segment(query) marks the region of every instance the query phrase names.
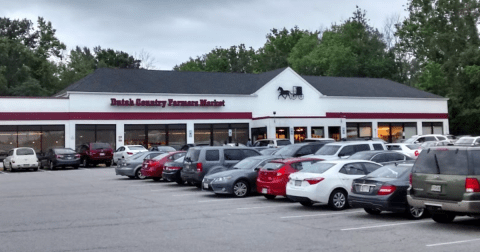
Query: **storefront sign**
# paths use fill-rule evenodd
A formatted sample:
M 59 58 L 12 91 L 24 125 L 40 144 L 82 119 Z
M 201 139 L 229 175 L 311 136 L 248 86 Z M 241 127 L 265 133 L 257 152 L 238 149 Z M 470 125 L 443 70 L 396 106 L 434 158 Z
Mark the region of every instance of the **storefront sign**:
M 167 106 L 178 107 L 196 106 L 207 107 L 216 107 L 225 106 L 225 100 L 220 101 L 214 100 L 210 100 L 202 99 L 194 101 L 186 101 L 169 99 L 165 100 L 150 100 L 134 99 L 136 100 L 130 99 L 124 99 L 118 100 L 114 98 L 111 98 L 111 106 L 154 106 L 163 108 Z

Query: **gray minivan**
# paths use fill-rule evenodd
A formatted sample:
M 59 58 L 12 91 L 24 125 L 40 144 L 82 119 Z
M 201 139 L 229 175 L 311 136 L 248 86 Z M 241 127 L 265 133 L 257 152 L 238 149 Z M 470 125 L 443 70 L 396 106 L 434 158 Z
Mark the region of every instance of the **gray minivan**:
M 261 155 L 261 153 L 251 148 L 233 147 L 194 147 L 190 148 L 185 156 L 181 176 L 182 180 L 195 184 L 199 189 L 204 176 L 208 174 L 211 174 L 225 170 L 225 167 L 231 167 L 243 159 L 248 157 Z

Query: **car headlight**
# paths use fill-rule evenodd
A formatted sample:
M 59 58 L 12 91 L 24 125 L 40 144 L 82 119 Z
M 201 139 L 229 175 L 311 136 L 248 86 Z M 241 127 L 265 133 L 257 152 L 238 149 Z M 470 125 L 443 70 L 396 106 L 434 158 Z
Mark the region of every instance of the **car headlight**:
M 227 177 L 223 177 L 217 178 L 216 177 L 215 182 L 225 182 L 231 179 L 233 177 L 229 176 L 225 176 Z

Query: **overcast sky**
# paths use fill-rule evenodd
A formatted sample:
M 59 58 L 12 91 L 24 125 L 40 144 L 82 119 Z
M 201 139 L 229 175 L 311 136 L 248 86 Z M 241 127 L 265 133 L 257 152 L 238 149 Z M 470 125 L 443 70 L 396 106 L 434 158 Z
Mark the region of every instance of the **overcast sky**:
M 47 21 L 51 21 L 58 38 L 71 49 L 78 45 L 92 48 L 99 45 L 103 48 L 110 48 L 127 52 L 132 55 L 139 54 L 142 49 L 155 57 L 155 69 L 168 70 L 192 57 L 204 54 L 216 47 L 226 48 L 243 43 L 248 47 L 259 48 L 266 42 L 265 36 L 273 28 L 293 28 L 296 24 L 301 29 L 316 30 L 329 27 L 334 22 L 338 23 L 352 16 L 356 5 L 365 10 L 372 26 L 382 30 L 386 18 L 397 13 L 403 18 L 408 14 L 404 11 L 407 0 L 356 0 L 342 0 L 338 1 L 326 0 L 169 0 L 150 1 L 146 0 L 127 1 L 121 0 L 50 1 L 46 0 L 0 0 L 0 16 L 15 19 L 26 18 L 36 22 L 38 16 L 44 17 Z

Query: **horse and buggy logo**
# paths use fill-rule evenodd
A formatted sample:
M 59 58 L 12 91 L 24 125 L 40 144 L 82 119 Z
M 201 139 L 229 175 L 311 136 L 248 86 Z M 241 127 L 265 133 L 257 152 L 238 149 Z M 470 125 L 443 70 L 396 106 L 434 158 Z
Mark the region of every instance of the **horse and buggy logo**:
M 301 101 L 304 97 L 304 96 L 302 92 L 302 87 L 300 86 L 294 86 L 293 89 L 293 91 L 287 90 L 285 90 L 281 87 L 280 87 L 276 90 L 280 92 L 279 93 L 278 100 L 281 96 L 282 97 L 285 99 L 288 97 L 293 100 L 297 98 L 298 97 Z

